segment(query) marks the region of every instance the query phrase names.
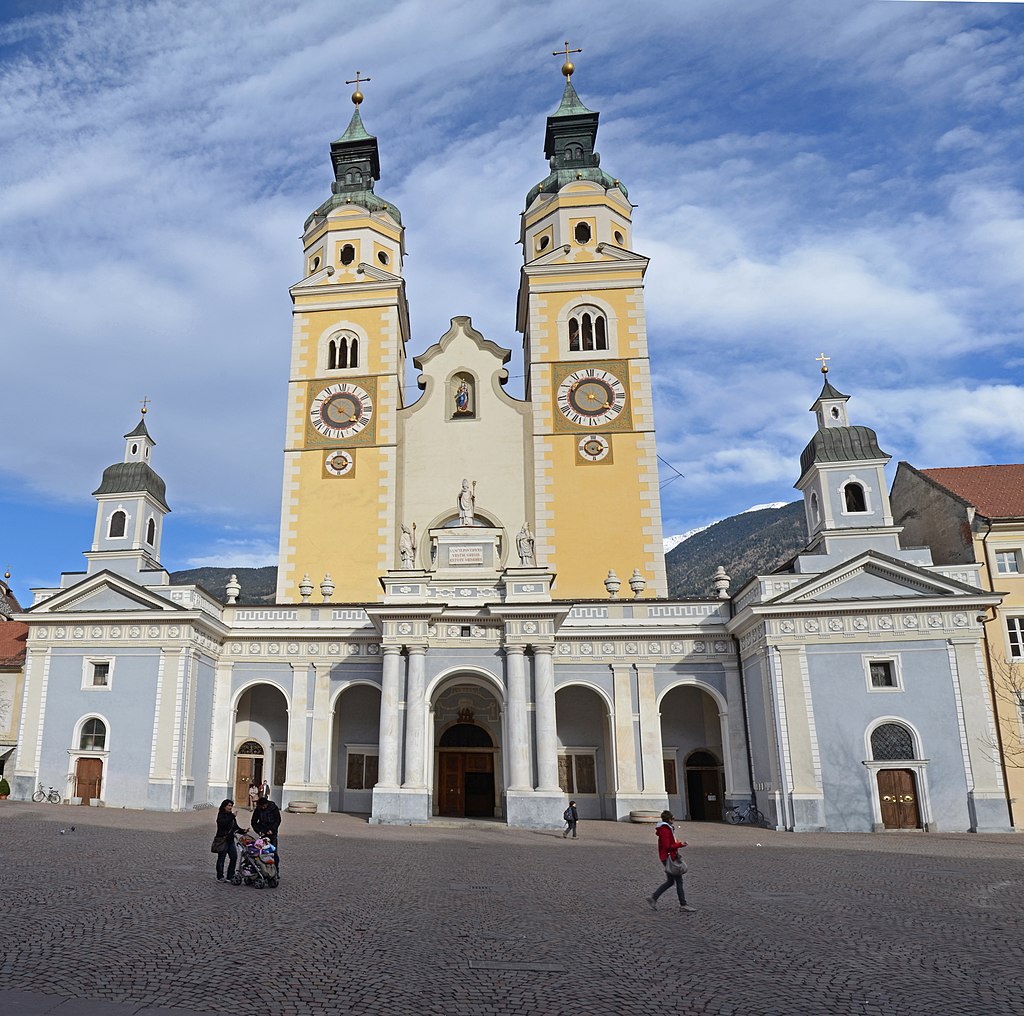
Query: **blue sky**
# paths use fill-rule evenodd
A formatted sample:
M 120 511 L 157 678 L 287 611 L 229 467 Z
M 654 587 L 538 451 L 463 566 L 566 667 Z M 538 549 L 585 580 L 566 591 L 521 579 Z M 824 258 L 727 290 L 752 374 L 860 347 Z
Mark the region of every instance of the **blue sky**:
M 661 455 L 686 475 L 663 489 L 666 536 L 763 502 L 793 499 L 799 452 L 814 430 L 809 408 L 821 384 L 814 356 L 829 354 L 835 386 L 852 395 L 851 417 L 878 430 L 882 448 L 921 467 L 1024 461 L 1024 208 L 1019 167 L 1024 163 L 1024 4 L 919 0 L 696 0 L 643 3 L 408 0 L 355 7 L 330 0 L 176 0 L 6 3 L 0 23 L 0 339 L 5 424 L 0 453 L 0 569 L 9 565 L 18 595 L 80 567 L 92 534 L 94 490 L 105 466 L 119 460 L 143 395 L 154 400 L 148 420 L 172 509 L 162 548 L 166 567 L 270 563 L 276 550 L 290 330 L 289 286 L 301 276 L 301 223 L 330 192 L 329 146 L 351 116 L 348 79 L 358 67 L 371 76 L 362 113 L 381 150 L 379 193 L 400 206 L 406 224 L 413 355 L 433 344 L 456 314 L 470 314 L 486 336 L 516 351 L 511 373 L 523 373 L 514 316 L 519 266 L 518 219 L 525 193 L 546 174 L 543 119 L 558 105 L 562 84 L 556 50 L 565 38 L 582 47 L 574 82 L 588 107 L 601 111 L 601 166 L 625 182 L 636 205 L 634 246 L 651 258 L 646 295 Z

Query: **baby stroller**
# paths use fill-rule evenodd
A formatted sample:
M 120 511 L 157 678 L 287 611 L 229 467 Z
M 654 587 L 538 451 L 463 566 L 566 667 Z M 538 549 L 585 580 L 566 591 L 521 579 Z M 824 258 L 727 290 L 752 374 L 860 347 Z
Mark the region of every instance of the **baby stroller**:
M 278 888 L 279 878 L 275 848 L 268 840 L 237 832 L 236 839 L 239 855 L 238 863 L 232 880 L 234 885 L 246 884 L 261 888 Z

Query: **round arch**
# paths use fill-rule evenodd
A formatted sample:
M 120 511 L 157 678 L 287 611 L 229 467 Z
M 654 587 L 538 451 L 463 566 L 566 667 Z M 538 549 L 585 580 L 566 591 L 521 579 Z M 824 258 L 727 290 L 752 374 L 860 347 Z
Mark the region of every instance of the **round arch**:
M 233 694 L 230 706 L 232 712 L 237 712 L 239 703 L 246 693 L 257 687 L 263 686 L 271 688 L 277 691 L 284 697 L 286 711 L 290 712 L 290 698 L 286 690 L 280 685 L 266 678 L 254 678 L 245 681 Z
M 506 704 L 504 684 L 497 676 L 483 668 L 462 665 L 446 669 L 435 676 L 428 684 L 425 691 L 427 701 L 433 706 L 445 683 L 462 683 L 475 684 L 486 689 L 495 695 L 503 712 Z
M 371 688 L 381 693 L 381 684 L 364 678 L 358 678 L 344 682 L 334 690 L 329 700 L 329 711 L 332 715 L 337 708 L 337 704 L 342 694 L 357 687 L 363 686 Z
M 657 705 L 660 711 L 664 698 L 673 690 L 680 687 L 691 687 L 708 694 L 715 702 L 723 721 L 728 717 L 728 702 L 724 695 L 712 686 L 694 677 L 684 677 L 674 682 L 660 693 L 657 698 Z
M 889 724 L 901 726 L 909 732 L 912 742 L 915 760 L 923 758 L 922 740 L 919 732 L 915 725 L 903 717 L 895 716 L 886 716 L 873 719 L 866 727 L 864 733 L 865 760 L 874 762 L 873 751 L 871 741 L 873 733 L 880 727 Z
M 68 786 L 65 792 L 67 796 L 82 804 L 87 804 L 92 800 L 105 800 L 106 786 L 109 772 L 111 736 L 112 730 L 109 719 L 102 713 L 92 711 L 81 716 L 74 725 L 71 745 L 68 751 L 69 762 Z M 102 747 L 83 747 L 81 742 L 85 725 L 91 721 L 102 723 L 104 728 L 104 742 Z
M 609 716 L 613 715 L 614 707 L 612 700 L 607 692 L 599 686 L 590 682 L 580 679 L 574 678 L 562 683 L 558 684 L 555 689 L 556 696 L 561 691 L 567 688 L 574 687 L 580 687 L 595 693 L 603 702 Z

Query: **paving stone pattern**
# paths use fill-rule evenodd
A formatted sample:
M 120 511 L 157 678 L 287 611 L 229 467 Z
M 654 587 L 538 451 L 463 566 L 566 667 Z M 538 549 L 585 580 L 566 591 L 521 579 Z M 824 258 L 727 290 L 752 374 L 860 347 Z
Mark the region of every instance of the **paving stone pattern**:
M 581 822 L 579 840 L 563 840 L 559 832 L 513 831 L 502 825 L 373 827 L 353 815 L 285 816 L 281 834 L 282 880 L 277 891 L 218 884 L 214 877 L 214 811 L 175 815 L 3 802 L 0 807 L 4 854 L 0 886 L 3 957 L 0 961 L 0 1009 L 11 1016 L 58 1012 L 65 1016 L 153 1016 L 173 1010 L 291 1016 L 330 1014 L 650 1014 L 850 1014 L 1020 1014 L 1024 1005 L 1024 839 L 1018 836 L 894 834 L 793 835 L 743 827 L 685 823 L 688 900 L 699 912 L 681 914 L 673 893 L 663 894 L 655 914 L 643 902 L 661 878 L 651 826 Z

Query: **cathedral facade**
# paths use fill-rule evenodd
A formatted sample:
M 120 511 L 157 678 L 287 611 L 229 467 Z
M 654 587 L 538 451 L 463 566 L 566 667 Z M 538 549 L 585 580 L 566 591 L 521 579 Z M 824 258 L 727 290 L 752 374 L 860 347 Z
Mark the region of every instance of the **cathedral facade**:
M 527 194 L 520 234 L 524 257 L 516 309 L 527 377 L 523 400 L 506 392 L 510 351 L 481 335 L 464 316 L 413 359 L 420 396 L 407 402 L 402 389 L 411 338 L 404 280 L 404 231 L 399 209 L 376 194 L 380 153 L 357 108 L 347 129 L 331 146 L 332 192 L 303 225 L 304 277 L 291 288 L 293 311 L 277 596 L 273 606 L 241 606 L 234 581 L 222 599 L 199 587 L 172 585 L 159 560 L 168 500 L 145 419 L 125 436 L 124 458 L 103 473 L 86 571 L 63 574 L 59 587 L 38 590 L 24 615 L 29 634 L 13 774 L 14 796 L 28 797 L 40 781 L 64 786 L 67 799 L 121 807 L 179 810 L 246 796 L 249 783 L 266 778 L 282 805 L 367 813 L 373 823 L 417 823 L 439 816 L 488 818 L 528 827 L 555 827 L 570 796 L 584 818 L 617 820 L 666 807 L 692 820 L 721 820 L 724 807 L 754 801 L 773 827 L 789 829 L 1007 829 L 1009 825 L 1001 768 L 990 752 L 995 725 L 981 654 L 982 614 L 1000 598 L 979 588 L 976 565 L 933 567 L 928 551 L 902 548 L 889 505 L 882 452 L 873 431 L 847 420 L 847 398 L 827 380 L 813 407 L 818 425 L 798 465 L 808 524 L 808 548 L 785 572 L 756 578 L 731 596 L 722 571 L 713 600 L 670 599 L 663 556 L 652 392 L 643 293 L 646 257 L 632 249 L 632 209 L 625 185 L 602 169 L 595 145 L 599 117 L 576 95 L 569 63 L 564 95 L 545 127 L 549 174 Z

